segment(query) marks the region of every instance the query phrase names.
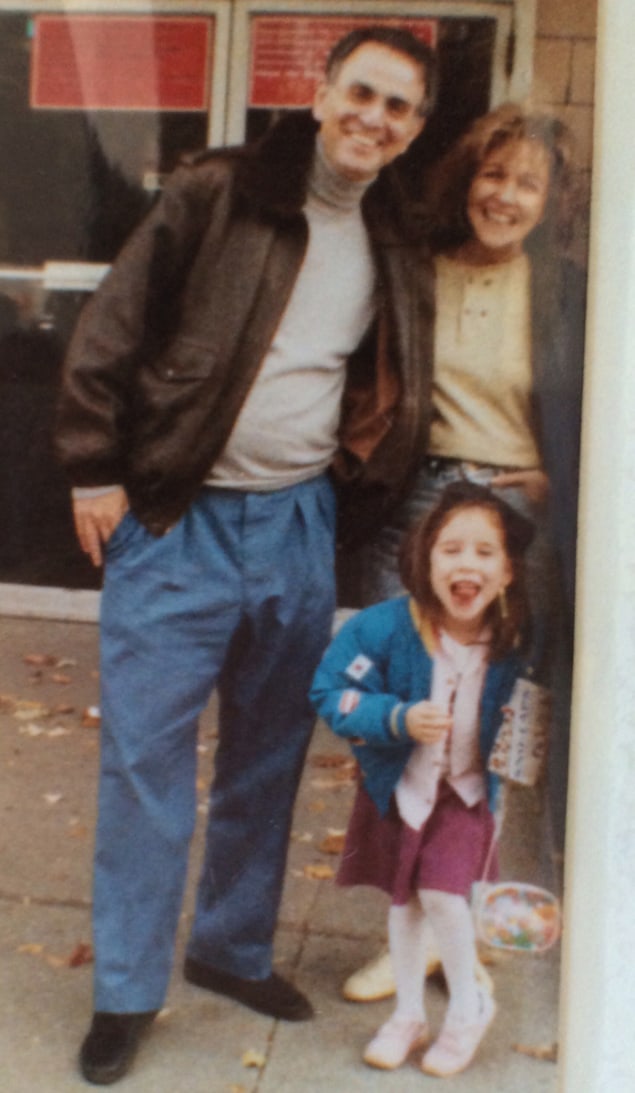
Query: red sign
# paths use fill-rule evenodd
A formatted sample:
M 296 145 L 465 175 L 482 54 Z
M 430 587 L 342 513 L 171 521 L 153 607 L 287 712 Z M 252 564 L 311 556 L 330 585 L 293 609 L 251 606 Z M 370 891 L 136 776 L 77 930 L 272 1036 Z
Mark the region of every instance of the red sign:
M 209 71 L 215 24 L 212 18 L 178 17 L 63 15 L 38 15 L 35 20 L 35 33 L 31 73 L 31 107 L 60 109 L 195 111 L 207 110 L 209 102 Z
M 249 106 L 256 107 L 279 108 L 307 107 L 312 103 L 316 87 L 323 75 L 327 56 L 337 41 L 350 31 L 369 24 L 369 17 L 307 16 L 295 15 L 255 16 L 252 22 L 252 43 L 249 91 Z M 404 28 L 433 47 L 437 44 L 437 20 L 419 18 L 378 18 L 371 23 Z

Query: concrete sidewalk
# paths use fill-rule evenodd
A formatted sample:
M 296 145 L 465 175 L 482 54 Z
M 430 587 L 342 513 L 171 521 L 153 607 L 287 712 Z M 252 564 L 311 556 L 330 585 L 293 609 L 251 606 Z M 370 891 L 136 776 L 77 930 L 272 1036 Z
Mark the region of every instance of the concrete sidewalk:
M 91 1012 L 91 965 L 82 961 L 82 946 L 90 943 L 90 878 L 99 728 L 83 724 L 84 711 L 98 702 L 97 633 L 94 625 L 4 618 L 0 619 L 0 760 L 3 771 L 1 801 L 0 943 L 2 954 L 2 994 L 0 1000 L 0 1093 L 62 1093 L 90 1089 L 78 1075 L 75 1058 Z M 201 852 L 207 793 L 214 748 L 213 708 L 200 729 L 199 826 L 195 837 L 174 972 L 166 1008 L 142 1046 L 132 1071 L 116 1087 L 133 1093 L 353 1093 L 358 1090 L 409 1093 L 440 1083 L 418 1071 L 415 1059 L 394 1074 L 371 1070 L 360 1061 L 364 1045 L 391 1010 L 391 1002 L 362 1005 L 343 1002 L 339 992 L 344 978 L 380 948 L 387 904 L 379 892 L 336 890 L 330 875 L 338 863 L 332 845 L 345 827 L 354 791 L 347 748 L 322 726 L 317 727 L 298 800 L 277 944 L 277 968 L 304 989 L 316 1006 L 316 1020 L 298 1025 L 276 1022 L 185 983 L 180 973 Z M 500 954 L 491 966 L 500 1013 L 471 1069 L 451 1082 L 456 1093 L 555 1093 L 558 1066 L 514 1050 L 516 1044 L 540 1049 L 557 1041 L 558 948 L 543 957 Z M 513 866 L 507 849 L 505 874 L 553 888 L 555 883 L 545 846 L 543 813 L 535 793 L 521 790 L 514 797 L 506 840 L 514 843 Z M 440 984 L 429 984 L 430 1014 L 435 1025 L 441 1019 L 445 997 Z

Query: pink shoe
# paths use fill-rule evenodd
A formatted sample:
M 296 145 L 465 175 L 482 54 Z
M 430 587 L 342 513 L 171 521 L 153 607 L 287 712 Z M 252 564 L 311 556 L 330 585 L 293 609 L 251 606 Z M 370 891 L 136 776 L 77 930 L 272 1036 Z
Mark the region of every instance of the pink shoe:
M 471 1024 L 454 1022 L 444 1024 L 439 1037 L 422 1058 L 421 1068 L 425 1073 L 441 1077 L 449 1077 L 461 1072 L 469 1066 L 496 1013 L 496 1005 L 490 994 L 482 988 L 479 992 L 480 1011 L 478 1020 Z
M 394 1016 L 381 1026 L 377 1033 L 364 1052 L 363 1059 L 368 1065 L 385 1070 L 396 1069 L 403 1064 L 411 1052 L 426 1045 L 429 1039 L 429 1030 L 425 1022 Z

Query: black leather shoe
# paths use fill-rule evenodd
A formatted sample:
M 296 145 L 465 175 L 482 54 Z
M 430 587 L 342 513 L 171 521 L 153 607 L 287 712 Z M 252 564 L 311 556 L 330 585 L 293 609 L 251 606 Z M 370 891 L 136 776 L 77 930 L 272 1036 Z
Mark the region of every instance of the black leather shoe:
M 113 1083 L 119 1079 L 129 1070 L 137 1050 L 141 1036 L 154 1019 L 157 1010 L 143 1013 L 133 1013 L 115 1014 L 100 1012 L 94 1014 L 91 1027 L 81 1047 L 79 1059 L 81 1073 L 88 1082 L 105 1085 Z
M 273 972 L 264 980 L 245 979 L 212 968 L 190 958 L 185 958 L 184 975 L 187 981 L 204 989 L 226 995 L 254 1010 L 269 1016 L 290 1021 L 305 1021 L 315 1016 L 312 1006 L 306 997 L 292 985 Z

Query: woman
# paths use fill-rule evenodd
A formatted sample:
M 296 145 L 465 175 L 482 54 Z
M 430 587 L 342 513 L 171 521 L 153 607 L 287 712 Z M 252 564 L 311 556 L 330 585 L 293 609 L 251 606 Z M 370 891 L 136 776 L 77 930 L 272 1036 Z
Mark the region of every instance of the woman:
M 582 272 L 565 255 L 575 211 L 570 135 L 559 119 L 508 103 L 477 120 L 439 164 L 430 181 L 425 201 L 435 257 L 436 311 L 434 366 L 430 393 L 432 410 L 427 448 L 410 492 L 366 551 L 363 587 L 365 604 L 403 593 L 397 566 L 399 545 L 406 527 L 435 504 L 448 483 L 463 478 L 486 484 L 535 524 L 536 532 L 526 560 L 532 627 L 525 672 L 552 684 L 558 732 L 552 741 L 553 806 L 556 837 L 562 842 L 566 776 L 567 728 L 575 578 L 576 524 L 584 330 L 585 284 Z M 347 999 L 370 1000 L 391 993 L 390 969 L 385 959 L 352 976 L 343 987 Z
M 573 196 L 570 137 L 560 120 L 507 104 L 478 120 L 439 165 L 431 182 L 427 205 L 436 257 L 436 301 L 435 360 L 431 394 L 432 410 L 428 445 L 410 495 L 393 514 L 368 551 L 364 585 L 365 603 L 401 593 L 395 554 L 404 529 L 422 512 L 432 505 L 449 482 L 465 476 L 503 491 L 504 499 L 532 518 L 538 529 L 530 559 L 530 595 L 534 618 L 533 667 L 545 671 L 547 625 L 553 599 L 548 592 L 551 536 L 556 549 L 569 624 L 573 610 L 584 309 L 584 281 L 581 271 L 562 255 L 572 226 Z

